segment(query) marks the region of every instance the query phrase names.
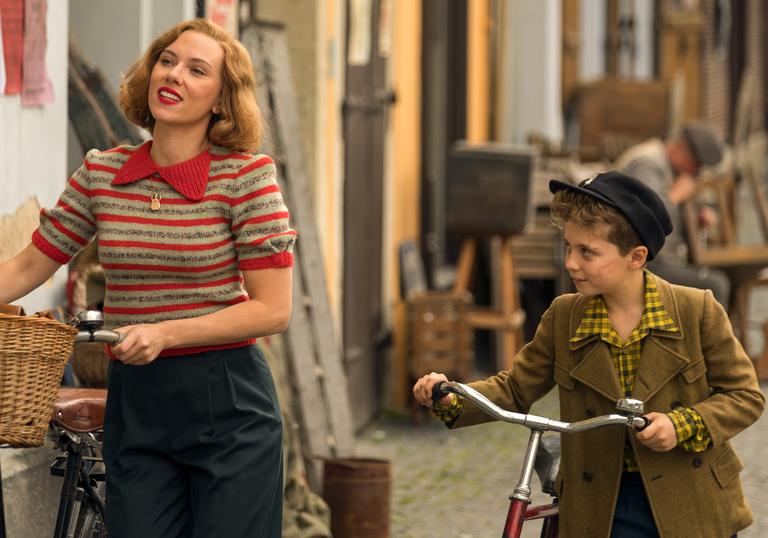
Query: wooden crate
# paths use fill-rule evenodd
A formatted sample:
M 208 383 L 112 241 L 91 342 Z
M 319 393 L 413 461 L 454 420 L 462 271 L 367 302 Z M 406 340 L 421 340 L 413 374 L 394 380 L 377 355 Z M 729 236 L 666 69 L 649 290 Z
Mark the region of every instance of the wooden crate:
M 411 297 L 406 300 L 409 340 L 410 373 L 415 379 L 432 371 L 444 373 L 450 378 L 458 380 L 468 380 L 474 355 L 473 332 L 467 320 L 467 316 L 473 305 L 473 299 L 470 293 L 458 294 L 429 292 Z

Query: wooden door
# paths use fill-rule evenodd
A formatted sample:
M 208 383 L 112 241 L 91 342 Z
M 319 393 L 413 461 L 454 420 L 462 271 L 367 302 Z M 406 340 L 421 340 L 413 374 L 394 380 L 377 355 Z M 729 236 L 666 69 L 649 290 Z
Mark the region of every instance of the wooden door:
M 382 281 L 384 144 L 388 109 L 393 100 L 386 83 L 387 61 L 386 35 L 379 37 L 381 9 L 391 4 L 386 0 L 357 1 L 348 0 L 347 53 L 345 100 L 343 106 L 345 147 L 343 297 L 343 348 L 355 429 L 364 426 L 379 410 L 384 376 L 384 355 L 377 345 L 382 333 Z M 370 12 L 364 8 L 370 4 Z
M 657 51 L 658 55 L 657 60 L 658 78 L 673 87 L 683 81 L 683 95 L 677 106 L 681 106 L 679 119 L 681 123 L 701 118 L 702 107 L 700 98 L 702 77 L 701 72 L 702 43 L 701 36 L 705 19 L 699 9 L 679 9 L 669 6 L 665 3 L 658 14 L 659 40 Z

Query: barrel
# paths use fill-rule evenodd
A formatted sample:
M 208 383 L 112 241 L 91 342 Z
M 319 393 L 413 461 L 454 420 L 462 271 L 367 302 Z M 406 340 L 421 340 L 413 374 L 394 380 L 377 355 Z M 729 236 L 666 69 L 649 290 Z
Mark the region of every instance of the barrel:
M 331 509 L 331 527 L 334 538 L 389 538 L 391 482 L 391 464 L 387 460 L 364 458 L 338 458 L 324 461 L 323 497 Z

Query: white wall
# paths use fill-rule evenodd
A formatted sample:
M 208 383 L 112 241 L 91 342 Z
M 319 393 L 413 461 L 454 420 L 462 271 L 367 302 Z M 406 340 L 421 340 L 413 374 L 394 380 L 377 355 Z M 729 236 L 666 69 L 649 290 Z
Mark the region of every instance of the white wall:
M 46 63 L 54 94 L 54 102 L 41 108 L 21 108 L 20 96 L 0 96 L 0 214 L 5 215 L 13 214 L 18 207 L 30 197 L 35 196 L 43 207 L 55 203 L 67 180 L 67 70 L 68 0 L 48 1 Z M 47 308 L 63 301 L 63 283 L 66 277 L 66 269 L 61 269 L 53 280 L 18 302 L 31 312 Z
M 90 60 L 103 71 L 104 76 L 115 89 L 119 87 L 121 73 L 137 58 L 155 36 L 183 20 L 195 16 L 194 0 L 98 0 L 70 0 L 70 25 L 73 36 Z
M 636 45 L 637 49 L 635 64 L 635 71 L 629 75 L 637 79 L 646 80 L 650 80 L 654 79 L 654 43 L 655 39 L 654 26 L 654 19 L 655 15 L 654 2 L 646 1 L 644 2 L 635 2 L 631 4 L 634 9 Z
M 67 112 L 67 68 L 68 36 L 70 29 L 91 61 L 98 67 L 115 90 L 119 86 L 120 75 L 155 35 L 182 20 L 194 16 L 194 0 L 139 0 L 127 2 L 123 0 L 57 0 L 48 2 L 46 63 L 53 86 L 55 102 L 42 108 L 22 109 L 19 96 L 0 96 L 0 215 L 11 215 L 25 201 L 34 195 L 43 207 L 55 204 L 69 174 L 83 159 L 76 142 L 70 135 Z M 61 268 L 51 281 L 19 301 L 27 311 L 34 312 L 64 302 L 64 288 L 67 275 L 66 268 Z M 76 146 L 69 151 L 68 142 Z
M 604 0 L 583 0 L 580 4 L 580 29 L 581 43 L 579 67 L 579 81 L 588 81 L 592 79 L 601 78 L 605 73 L 605 46 L 606 32 L 605 23 L 606 17 Z
M 118 90 L 122 75 L 130 65 L 145 49 L 156 36 L 183 20 L 195 17 L 195 0 L 100 0 L 96 3 L 92 0 L 69 0 L 70 27 L 73 41 L 77 44 L 89 62 L 98 68 L 115 95 Z M 72 171 L 81 164 L 84 153 L 91 148 L 81 148 L 72 130 L 70 130 L 68 154 L 68 171 Z
M 561 140 L 563 136 L 563 124 L 561 112 L 561 0 L 506 0 L 504 4 L 503 39 L 504 44 L 503 65 L 501 80 L 501 120 L 500 137 L 502 142 L 525 143 L 530 132 L 534 131 L 554 140 Z

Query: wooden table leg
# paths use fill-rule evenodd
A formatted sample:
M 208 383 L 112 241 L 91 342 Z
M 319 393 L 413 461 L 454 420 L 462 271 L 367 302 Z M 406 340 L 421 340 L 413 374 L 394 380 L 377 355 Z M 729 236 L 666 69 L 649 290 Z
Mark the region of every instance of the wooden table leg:
M 457 264 L 457 272 L 454 286 L 452 291 L 454 295 L 461 295 L 468 291 L 473 271 L 476 256 L 477 242 L 476 238 L 467 238 L 463 240 Z

